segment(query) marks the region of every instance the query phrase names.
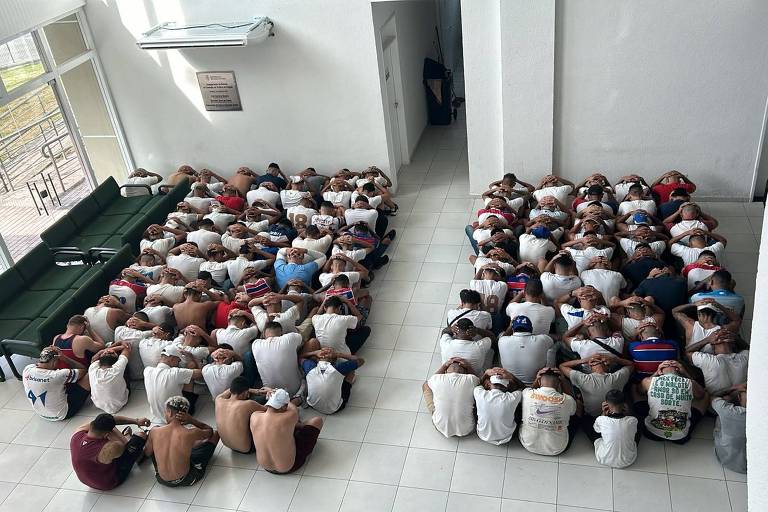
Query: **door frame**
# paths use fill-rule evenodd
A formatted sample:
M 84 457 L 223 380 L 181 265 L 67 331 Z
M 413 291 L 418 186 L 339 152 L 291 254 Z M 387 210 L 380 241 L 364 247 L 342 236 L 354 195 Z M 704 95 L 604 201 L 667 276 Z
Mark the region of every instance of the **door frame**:
M 405 105 L 403 93 L 400 57 L 398 42 L 396 13 L 393 13 L 381 27 L 374 27 L 376 38 L 377 55 L 379 63 L 380 85 L 382 94 L 385 126 L 391 174 L 395 177 L 402 167 L 410 163 L 410 155 L 407 142 L 407 128 L 405 116 Z M 391 47 L 391 78 L 394 82 L 395 95 L 398 99 L 399 106 L 396 110 L 397 118 L 392 120 L 389 105 L 395 101 L 389 98 L 384 72 L 384 50 Z M 395 136 L 399 138 L 401 167 L 396 169 L 391 169 L 392 165 L 396 160 L 394 152 L 394 141 L 390 139 Z

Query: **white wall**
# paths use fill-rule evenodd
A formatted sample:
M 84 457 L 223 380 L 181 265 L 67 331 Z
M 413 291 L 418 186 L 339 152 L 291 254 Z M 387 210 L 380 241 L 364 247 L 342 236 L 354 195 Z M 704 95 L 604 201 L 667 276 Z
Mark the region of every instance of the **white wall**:
M 183 4 L 177 0 L 90 0 L 86 12 L 115 102 L 137 165 L 166 175 L 183 162 L 198 167 L 207 166 L 226 175 L 242 164 L 262 170 L 269 161 L 277 161 L 289 173 L 313 165 L 320 172 L 332 172 L 343 166 L 357 169 L 374 164 L 389 169 L 370 2 L 355 0 L 325 0 L 319 3 L 296 0 L 184 0 Z M 267 14 L 275 23 L 275 38 L 246 48 L 142 51 L 134 43 L 141 32 L 162 21 L 203 22 L 240 20 Z M 205 112 L 194 72 L 234 70 L 243 106 L 243 112 Z
M 501 50 L 503 125 L 504 169 L 513 171 L 526 181 L 532 182 L 541 176 L 551 172 L 553 147 L 553 111 L 555 31 L 555 0 L 503 0 L 501 4 Z
M 477 194 L 484 192 L 488 183 L 500 177 L 503 173 L 503 146 L 501 45 L 500 2 L 505 0 L 462 0 L 461 5 L 464 63 L 464 78 L 466 93 L 466 119 L 468 139 L 468 158 L 470 173 L 470 193 Z
M 0 5 L 0 42 L 27 31 L 41 24 L 82 6 L 86 0 L 1 0 Z
M 768 3 L 764 0 L 688 0 L 673 2 L 666 0 L 621 1 L 611 0 L 570 0 L 557 2 L 558 19 L 556 130 L 554 167 L 565 176 L 578 179 L 600 169 L 612 178 L 634 171 L 653 177 L 673 167 L 689 174 L 700 187 L 699 196 L 749 199 L 768 86 Z
M 422 133 L 427 124 L 427 110 L 425 92 L 423 82 L 423 62 L 425 57 L 436 58 L 433 44 L 434 40 L 434 28 L 437 23 L 435 5 L 432 1 L 413 0 L 409 1 L 377 2 L 372 4 L 373 24 L 379 31 L 393 15 L 395 16 L 399 54 L 401 79 L 403 91 L 402 104 L 405 117 L 406 152 L 409 157 L 413 155 Z

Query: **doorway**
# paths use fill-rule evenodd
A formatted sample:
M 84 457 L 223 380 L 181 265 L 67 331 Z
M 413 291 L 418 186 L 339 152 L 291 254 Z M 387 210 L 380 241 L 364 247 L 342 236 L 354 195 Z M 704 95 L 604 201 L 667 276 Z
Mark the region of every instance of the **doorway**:
M 388 37 L 383 43 L 383 56 L 385 88 L 390 121 L 390 131 L 389 135 L 392 142 L 392 158 L 393 174 L 397 174 L 403 163 L 403 155 L 402 148 L 404 143 L 400 119 L 401 103 L 396 84 L 395 73 L 396 64 L 399 69 L 399 63 L 397 53 L 397 45 L 395 37 Z

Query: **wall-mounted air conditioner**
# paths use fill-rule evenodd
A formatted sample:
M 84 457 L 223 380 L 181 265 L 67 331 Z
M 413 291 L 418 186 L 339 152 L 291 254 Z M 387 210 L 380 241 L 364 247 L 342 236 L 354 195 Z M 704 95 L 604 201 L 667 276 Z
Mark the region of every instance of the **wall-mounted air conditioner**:
M 168 22 L 162 23 L 142 34 L 142 38 L 136 42 L 140 49 L 150 50 L 207 47 L 243 47 L 250 43 L 259 43 L 274 35 L 273 31 L 274 23 L 267 17 L 259 17 L 249 21 L 189 24 L 179 24 L 175 22 Z

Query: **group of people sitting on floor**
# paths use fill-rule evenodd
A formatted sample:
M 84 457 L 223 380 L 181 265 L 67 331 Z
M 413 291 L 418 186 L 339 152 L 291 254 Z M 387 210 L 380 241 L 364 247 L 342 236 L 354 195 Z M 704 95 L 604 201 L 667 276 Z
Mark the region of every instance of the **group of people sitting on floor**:
M 717 415 L 713 445 L 719 462 L 733 471 L 746 473 L 745 421 L 748 348 L 740 333 L 745 299 L 734 291 L 736 284 L 722 261 L 727 239 L 715 231 L 719 223 L 691 198 L 697 187 L 682 173 L 670 170 L 650 184 L 638 175 L 625 176 L 613 185 L 601 174 L 593 174 L 577 185 L 557 176 L 544 176 L 536 187 L 509 174 L 489 186 L 475 222 L 465 228 L 476 253 L 468 257 L 477 273 L 460 294 L 458 307 L 450 311 L 439 342 L 443 365 L 423 385 L 424 398 L 436 429 L 446 436 L 465 436 L 476 431 L 480 439 L 497 445 L 507 443 L 517 434 L 522 447 L 533 453 L 552 456 L 565 452 L 582 429 L 593 444 L 598 463 L 613 467 L 627 467 L 635 461 L 640 434 L 651 440 L 685 444 L 704 415 Z
M 273 162 L 262 176 L 242 167 L 228 180 L 211 171 L 182 166 L 161 184 L 170 186 L 188 180 L 191 192 L 162 225 L 147 226 L 136 262 L 121 271 L 95 305 L 70 319 L 63 332 L 42 350 L 38 362 L 24 367 L 23 378 L 25 393 L 36 413 L 51 422 L 71 418 L 90 399 L 102 413 L 71 436 L 71 458 L 78 479 L 92 488 L 107 490 L 121 484 L 144 455 L 152 458 L 158 483 L 172 487 L 193 485 L 201 479 L 219 441 L 236 452 L 255 453 L 259 464 L 268 471 L 280 474 L 297 471 L 314 448 L 324 422 L 320 416 L 301 423 L 298 408 L 310 407 L 325 415 L 344 409 L 363 358 L 355 355 L 371 333 L 366 321 L 372 304 L 367 288 L 374 278 L 374 271 L 389 262 L 385 252 L 397 233 L 387 230 L 387 218 L 398 210 L 388 191 L 392 183 L 383 171 L 373 167 L 358 173 L 345 169 L 330 177 L 308 169 L 288 178 Z M 144 384 L 151 418 L 120 416 L 135 383 Z M 210 393 L 215 407 L 216 429 L 193 417 L 200 393 Z M 127 181 L 157 189 L 163 178 L 139 168 Z

